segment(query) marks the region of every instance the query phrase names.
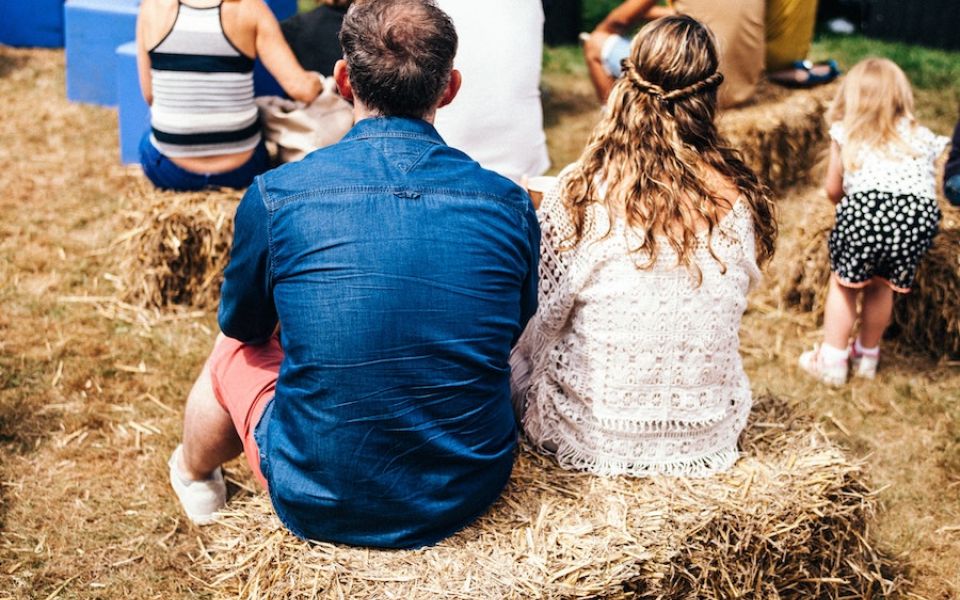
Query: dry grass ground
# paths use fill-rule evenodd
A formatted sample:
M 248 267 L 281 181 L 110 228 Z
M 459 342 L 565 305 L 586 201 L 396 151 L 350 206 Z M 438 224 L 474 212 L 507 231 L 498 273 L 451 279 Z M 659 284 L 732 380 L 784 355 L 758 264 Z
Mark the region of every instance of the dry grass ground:
M 112 110 L 68 104 L 64 99 L 63 52 L 0 49 L 0 357 L 0 598 L 141 598 L 216 597 L 207 577 L 206 534 L 185 523 L 167 487 L 165 460 L 179 437 L 183 399 L 213 339 L 215 321 L 212 312 L 147 315 L 114 302 L 115 240 L 122 234 L 127 212 L 142 209 L 148 193 L 137 170 L 118 167 L 115 114 Z M 780 306 L 777 275 L 789 262 L 797 223 L 817 194 L 803 190 L 782 198 L 783 246 L 764 288 L 755 296 L 742 333 L 746 364 L 756 389 L 809 404 L 836 441 L 867 461 L 885 507 L 877 534 L 884 548 L 907 566 L 913 597 L 940 599 L 960 597 L 960 368 L 888 348 L 880 379 L 832 391 L 802 378 L 793 365 L 797 354 L 817 337 L 812 317 L 793 313 Z M 546 77 L 549 136 L 556 166 L 574 159 L 596 115 L 589 88 L 578 70 L 554 65 Z M 241 486 L 250 485 L 245 468 L 236 463 L 229 470 Z

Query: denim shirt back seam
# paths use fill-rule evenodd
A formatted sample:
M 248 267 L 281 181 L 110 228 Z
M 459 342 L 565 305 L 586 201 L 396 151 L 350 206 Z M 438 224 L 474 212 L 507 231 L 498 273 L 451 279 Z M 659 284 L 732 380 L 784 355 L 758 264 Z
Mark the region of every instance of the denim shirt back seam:
M 378 131 L 380 132 L 361 133 L 352 136 L 348 133 L 340 142 L 362 141 L 380 138 L 407 139 L 426 142 L 436 146 L 443 145 L 442 141 L 431 135 L 422 133 L 412 132 L 390 131 Z
M 267 213 L 267 218 L 265 223 L 267 238 L 267 263 L 268 267 L 267 278 L 267 287 L 272 290 L 276 268 L 275 261 L 275 251 L 272 225 L 274 217 L 275 209 L 272 202 L 269 201 L 269 193 L 265 185 L 263 176 L 256 179 L 260 194 L 261 200 Z

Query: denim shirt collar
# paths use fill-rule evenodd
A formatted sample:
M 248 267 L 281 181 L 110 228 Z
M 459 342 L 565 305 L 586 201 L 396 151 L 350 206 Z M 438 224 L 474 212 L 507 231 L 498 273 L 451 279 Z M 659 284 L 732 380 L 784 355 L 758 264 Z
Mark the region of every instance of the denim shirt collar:
M 381 116 L 366 118 L 356 123 L 350 131 L 342 138 L 342 142 L 375 138 L 401 138 L 418 140 L 445 145 L 444 141 L 437 131 L 434 126 L 424 120 L 406 117 Z

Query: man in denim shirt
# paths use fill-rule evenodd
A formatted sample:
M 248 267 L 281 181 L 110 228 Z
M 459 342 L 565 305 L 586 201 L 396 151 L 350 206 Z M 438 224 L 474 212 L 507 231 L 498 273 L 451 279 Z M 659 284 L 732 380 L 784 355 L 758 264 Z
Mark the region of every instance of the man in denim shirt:
M 484 512 L 499 495 L 511 472 L 517 432 L 510 402 L 508 353 L 536 308 L 539 227 L 528 197 L 521 189 L 444 144 L 431 125 L 436 109 L 454 100 L 461 76 L 451 69 L 458 39 L 449 18 L 428 0 L 383 0 L 355 4 L 346 16 L 340 38 L 346 57 L 334 71 L 343 96 L 355 101 L 356 124 L 342 142 L 258 178 L 238 207 L 231 261 L 225 272 L 219 316 L 222 333 L 187 402 L 183 443 L 170 459 L 171 482 L 190 519 L 203 524 L 226 502 L 220 465 L 243 451 L 285 525 L 299 537 L 357 545 L 406 548 L 431 544 L 457 531 Z

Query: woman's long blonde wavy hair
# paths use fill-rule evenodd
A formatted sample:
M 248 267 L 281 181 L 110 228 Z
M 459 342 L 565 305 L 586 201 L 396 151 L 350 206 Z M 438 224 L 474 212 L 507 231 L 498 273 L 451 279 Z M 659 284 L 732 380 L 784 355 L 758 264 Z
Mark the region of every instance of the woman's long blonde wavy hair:
M 778 231 L 767 189 L 731 147 L 719 135 L 715 122 L 717 107 L 717 88 L 723 79 L 718 70 L 718 54 L 712 34 L 704 25 L 689 16 L 670 16 L 645 25 L 633 41 L 629 58 L 624 60 L 624 74 L 612 90 L 606 111 L 577 163 L 563 179 L 562 196 L 576 231 L 569 242 L 575 245 L 584 237 L 590 205 L 604 203 L 612 220 L 623 213 L 628 227 L 641 234 L 635 251 L 639 269 L 651 268 L 657 261 L 660 243 L 664 241 L 676 252 L 679 266 L 687 267 L 699 281 L 702 274 L 693 257 L 698 243 L 698 232 L 705 222 L 711 239 L 722 217 L 731 207 L 706 180 L 714 172 L 735 185 L 753 215 L 758 263 L 765 264 L 773 255 Z M 711 256 L 719 260 L 710 245 Z
M 868 58 L 856 64 L 845 77 L 827 114 L 828 122 L 842 122 L 847 140 L 842 149 L 841 156 L 846 169 L 858 169 L 861 165 L 856 162 L 860 150 L 865 147 L 881 150 L 895 145 L 908 153 L 914 153 L 898 131 L 898 124 L 905 117 L 913 123 L 914 101 L 912 89 L 907 76 L 893 61 L 881 58 Z

